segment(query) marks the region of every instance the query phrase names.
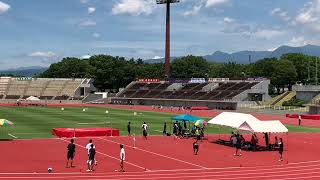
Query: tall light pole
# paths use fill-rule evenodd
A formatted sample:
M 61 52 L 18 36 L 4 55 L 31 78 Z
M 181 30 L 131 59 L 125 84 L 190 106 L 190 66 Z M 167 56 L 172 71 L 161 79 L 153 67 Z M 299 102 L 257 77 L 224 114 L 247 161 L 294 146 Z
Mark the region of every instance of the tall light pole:
M 166 35 L 165 52 L 165 77 L 168 78 L 169 78 L 171 74 L 170 61 L 170 4 L 173 3 L 177 3 L 181 1 L 179 0 L 156 0 L 156 3 L 159 4 L 166 4 Z
M 317 66 L 318 61 L 318 57 L 316 57 L 316 85 L 318 85 L 318 64 Z

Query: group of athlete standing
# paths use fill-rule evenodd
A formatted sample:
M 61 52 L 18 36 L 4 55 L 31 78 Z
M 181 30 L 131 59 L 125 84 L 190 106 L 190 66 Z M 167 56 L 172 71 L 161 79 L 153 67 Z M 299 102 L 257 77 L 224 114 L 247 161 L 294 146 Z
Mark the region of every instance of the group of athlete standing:
M 145 121 L 144 123 L 143 121 L 142 127 L 141 125 L 142 130 L 142 134 L 145 139 L 147 139 L 148 133 L 148 126 Z M 127 127 L 128 136 L 131 136 L 131 130 L 132 132 L 131 123 L 129 120 Z
M 91 172 L 94 171 L 94 166 L 97 166 L 97 161 L 95 157 L 96 153 L 96 148 L 92 141 L 92 139 L 90 139 L 88 145 L 87 143 L 86 148 L 88 152 L 88 158 L 87 163 L 88 167 L 87 172 Z M 67 147 L 67 159 L 66 168 L 72 167 L 71 168 L 76 167 L 74 166 L 73 165 L 73 161 L 75 157 L 76 147 L 74 143 L 74 139 L 71 139 L 70 142 Z M 124 168 L 125 154 L 124 145 L 120 144 L 120 171 L 123 172 L 125 171 Z M 70 167 L 69 165 L 70 163 Z

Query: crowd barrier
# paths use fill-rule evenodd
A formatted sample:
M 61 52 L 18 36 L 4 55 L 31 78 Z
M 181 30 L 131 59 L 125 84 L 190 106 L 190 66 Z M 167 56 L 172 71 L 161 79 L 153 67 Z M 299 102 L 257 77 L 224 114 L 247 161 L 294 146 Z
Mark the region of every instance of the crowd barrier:
M 300 115 L 301 119 L 307 119 L 316 120 L 320 120 L 320 114 L 308 115 L 310 114 L 302 114 Z M 289 118 L 299 118 L 299 114 L 286 114 L 286 117 Z

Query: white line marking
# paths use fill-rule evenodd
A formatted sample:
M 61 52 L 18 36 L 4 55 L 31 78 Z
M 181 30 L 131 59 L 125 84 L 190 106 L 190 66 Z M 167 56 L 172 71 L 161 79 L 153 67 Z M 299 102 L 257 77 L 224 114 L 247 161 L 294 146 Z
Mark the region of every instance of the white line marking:
M 76 123 L 79 125 L 88 125 L 101 124 L 106 124 L 111 122 L 99 122 L 97 123 Z
M 213 172 L 208 171 L 204 171 L 204 169 L 182 169 L 162 170 L 157 170 L 142 172 L 144 171 L 138 172 L 127 172 L 121 175 L 130 176 L 137 176 L 146 174 L 155 176 L 158 175 L 170 175 L 189 174 L 193 174 L 195 173 L 191 171 L 203 171 L 200 173 L 205 174 L 218 174 L 225 173 L 229 174 L 239 172 L 256 172 L 257 170 L 265 172 L 284 169 L 286 170 L 293 169 L 300 169 L 302 168 L 313 169 L 308 167 L 316 167 L 320 166 L 319 164 L 314 164 L 312 165 L 307 165 L 299 166 L 287 167 L 281 166 L 283 167 L 277 167 L 271 168 L 268 166 L 261 166 L 264 168 L 258 167 L 260 166 L 252 167 L 239 167 L 219 168 L 209 168 L 205 170 L 218 170 Z M 70 172 L 68 173 L 0 173 L 0 175 L 51 175 L 53 174 L 64 175 L 83 174 L 79 172 Z M 111 172 L 100 173 L 102 172 L 97 172 L 96 171 L 95 175 L 107 175 L 111 176 L 115 174 Z M 190 172 L 181 172 L 180 174 L 180 171 L 190 171 Z M 168 172 L 166 173 L 160 173 L 162 172 Z M 233 169 L 235 170 L 230 170 Z
M 315 160 L 313 161 L 303 161 L 299 162 L 287 163 L 290 165 L 300 164 L 313 163 L 320 162 L 320 160 Z
M 280 180 L 292 180 L 299 179 L 300 180 L 301 179 L 314 178 L 320 179 L 320 176 L 303 176 L 305 177 L 301 177 L 287 178 L 283 178 Z
M 152 176 L 152 174 L 146 176 L 143 174 L 139 177 L 126 177 L 125 174 L 120 174 L 112 176 L 106 175 L 102 175 L 95 176 L 95 174 L 83 174 L 83 176 L 61 176 L 53 177 L 54 173 L 50 174 L 50 176 L 46 176 L 40 177 L 42 176 L 28 177 L 18 177 L 20 176 L 15 177 L 9 176 L 11 177 L 0 177 L 0 179 L 9 178 L 7 179 L 19 178 L 23 178 L 32 179 L 30 178 L 38 179 L 42 178 L 51 179 L 55 179 L 82 178 L 88 178 L 93 179 L 100 178 L 115 179 L 113 178 L 120 179 L 134 180 L 141 179 L 166 179 L 189 178 L 193 178 L 200 179 L 198 178 L 221 179 L 219 180 L 226 179 L 231 179 L 229 180 L 238 179 L 247 179 L 268 178 L 282 177 L 285 176 L 301 176 L 305 178 L 309 178 L 309 177 L 305 175 L 315 174 L 319 174 L 320 172 L 318 171 L 320 168 L 315 168 L 311 169 L 307 169 L 313 172 L 305 172 L 307 170 L 303 169 L 295 170 L 293 171 L 297 172 L 303 171 L 304 173 L 291 173 L 292 171 L 285 171 L 287 170 L 281 171 L 273 171 L 267 174 L 266 173 L 262 172 L 250 173 L 242 172 L 238 174 L 231 174 L 229 173 L 225 174 L 221 174 L 221 172 L 217 175 L 203 174 L 199 173 L 197 174 L 193 173 L 192 175 L 182 175 L 184 174 L 177 176 L 175 173 L 174 176 L 169 176 L 166 174 L 164 174 L 168 176 L 155 177 Z M 268 174 L 277 174 L 275 175 L 270 175 L 270 176 Z M 281 178 L 277 178 L 275 179 L 279 179 Z M 296 178 L 299 179 L 298 177 Z
M 126 160 L 126 164 L 128 164 L 144 170 L 149 170 L 145 168 L 135 164 L 131 163 L 127 161 Z M 100 154 L 116 160 L 119 161 L 121 161 L 119 159 L 114 157 L 98 151 L 95 151 Z M 87 149 L 85 147 L 79 144 L 75 143 L 75 145 L 76 145 L 85 149 Z M 70 142 L 68 141 L 63 139 L 59 139 L 66 142 Z
M 9 133 L 8 135 L 16 139 L 19 138 Z
M 134 149 L 149 153 L 155 155 L 163 157 L 169 159 L 173 160 L 187 164 L 202 168 L 203 169 L 209 169 L 203 166 L 192 163 L 185 161 L 175 158 L 160 154 L 150 151 L 146 150 L 136 147 L 131 146 L 127 144 L 121 143 L 114 141 L 102 138 L 99 138 L 99 139 L 110 142 L 118 144 L 123 144 L 128 147 L 134 148 Z

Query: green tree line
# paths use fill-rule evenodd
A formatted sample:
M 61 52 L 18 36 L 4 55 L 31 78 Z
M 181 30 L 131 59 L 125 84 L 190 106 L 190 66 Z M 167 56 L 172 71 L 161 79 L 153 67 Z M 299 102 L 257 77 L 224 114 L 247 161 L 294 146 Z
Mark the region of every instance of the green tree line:
M 234 79 L 241 79 L 251 77 L 263 77 L 271 79 L 271 90 L 276 89 L 276 93 L 280 93 L 285 88 L 291 89 L 292 85 L 296 83 L 309 84 L 315 83 L 316 67 L 316 57 L 299 54 L 287 54 L 278 58 L 268 58 L 262 59 L 250 64 L 239 64 L 234 62 L 220 63 L 208 61 L 201 57 L 189 55 L 184 57 L 176 58 L 171 64 L 172 78 L 190 78 L 195 77 L 199 78 L 220 77 Z M 104 55 L 96 55 L 84 60 L 73 57 L 64 58 L 59 62 L 50 65 L 49 69 L 39 75 L 39 77 L 54 78 L 93 78 L 95 86 L 102 91 L 111 89 L 115 91 L 127 85 L 131 82 L 140 78 L 164 78 L 164 64 L 160 63 L 156 64 L 149 64 L 140 59 L 133 59 L 127 60 L 123 57 Z

